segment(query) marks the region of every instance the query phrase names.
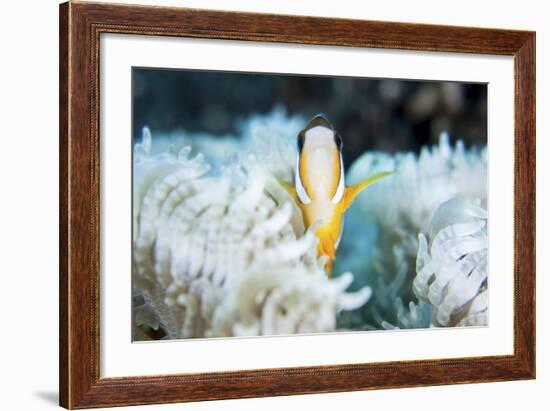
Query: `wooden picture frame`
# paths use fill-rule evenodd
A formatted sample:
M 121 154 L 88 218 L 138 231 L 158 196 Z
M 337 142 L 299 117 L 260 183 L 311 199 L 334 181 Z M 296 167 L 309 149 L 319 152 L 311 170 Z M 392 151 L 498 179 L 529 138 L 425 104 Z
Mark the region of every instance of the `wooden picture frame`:
M 84 408 L 329 392 L 527 379 L 535 378 L 535 32 L 291 16 L 198 10 L 194 9 L 70 2 L 60 5 L 60 326 L 60 405 L 67 408 Z M 515 76 L 514 285 L 514 355 L 323 366 L 117 378 L 100 378 L 99 299 L 100 196 L 99 181 L 99 54 L 101 33 L 110 33 L 292 43 L 445 52 L 475 53 L 513 56 Z

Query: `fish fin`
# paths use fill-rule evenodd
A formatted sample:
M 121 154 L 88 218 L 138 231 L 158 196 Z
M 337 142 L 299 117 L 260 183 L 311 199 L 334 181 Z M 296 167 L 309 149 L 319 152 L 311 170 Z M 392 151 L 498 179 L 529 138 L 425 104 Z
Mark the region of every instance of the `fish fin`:
M 357 196 L 359 194 L 365 189 L 376 182 L 387 176 L 394 174 L 396 172 L 380 172 L 372 175 L 364 179 L 358 183 L 350 187 L 346 187 L 342 201 L 342 210 L 344 211 L 349 208 Z
M 293 199 L 296 204 L 298 200 L 298 199 L 295 186 L 292 184 L 288 182 L 281 179 L 277 179 L 279 183 L 288 193 Z

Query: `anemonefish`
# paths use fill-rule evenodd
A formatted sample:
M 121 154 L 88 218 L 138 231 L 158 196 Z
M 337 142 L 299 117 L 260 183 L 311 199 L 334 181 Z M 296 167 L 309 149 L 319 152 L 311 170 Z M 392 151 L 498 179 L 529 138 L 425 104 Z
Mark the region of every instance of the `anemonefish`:
M 347 187 L 344 181 L 344 166 L 342 156 L 342 139 L 340 135 L 323 115 L 319 114 L 310 121 L 306 128 L 299 133 L 297 141 L 298 145 L 298 152 L 294 176 L 294 185 L 286 183 L 285 187 L 301 210 L 305 227 L 309 227 L 315 223 L 317 227 L 316 234 L 319 240 L 317 248 L 318 255 L 327 257 L 325 269 L 328 275 L 332 277 L 332 267 L 343 231 L 343 216 L 358 194 L 366 188 L 393 172 L 381 172 L 368 177 L 353 186 Z

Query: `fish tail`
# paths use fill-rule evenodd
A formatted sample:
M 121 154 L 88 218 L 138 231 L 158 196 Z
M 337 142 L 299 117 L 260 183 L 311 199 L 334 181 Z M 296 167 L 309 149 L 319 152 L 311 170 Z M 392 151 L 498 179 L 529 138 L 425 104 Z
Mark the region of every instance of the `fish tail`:
M 358 183 L 345 189 L 344 196 L 342 202 L 343 211 L 350 207 L 353 202 L 357 196 L 364 190 L 371 185 L 375 183 L 385 177 L 394 174 L 394 172 L 386 172 L 382 172 L 376 173 L 364 179 Z

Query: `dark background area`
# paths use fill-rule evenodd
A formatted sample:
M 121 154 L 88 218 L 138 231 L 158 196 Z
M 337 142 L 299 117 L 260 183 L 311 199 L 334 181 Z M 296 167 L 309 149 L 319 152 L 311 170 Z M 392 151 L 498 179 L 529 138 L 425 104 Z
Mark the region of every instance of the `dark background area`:
M 241 73 L 134 68 L 133 75 L 134 130 L 139 130 L 147 124 L 154 132 L 169 132 L 180 129 L 190 132 L 204 132 L 214 135 L 237 134 L 239 121 L 253 114 L 267 114 L 277 105 L 283 105 L 290 115 L 299 114 L 308 119 L 319 112 L 325 113 L 335 128 L 339 130 L 344 140 L 344 156 L 347 164 L 365 150 L 402 151 L 418 151 L 422 145 L 437 144 L 441 132 L 448 131 L 453 142 L 461 138 L 467 146 L 487 144 L 487 88 L 486 84 L 382 79 Z

